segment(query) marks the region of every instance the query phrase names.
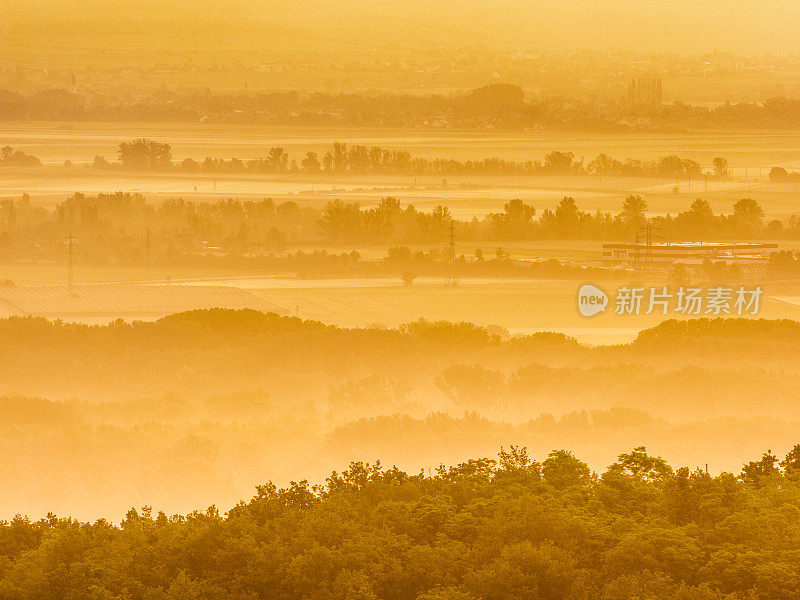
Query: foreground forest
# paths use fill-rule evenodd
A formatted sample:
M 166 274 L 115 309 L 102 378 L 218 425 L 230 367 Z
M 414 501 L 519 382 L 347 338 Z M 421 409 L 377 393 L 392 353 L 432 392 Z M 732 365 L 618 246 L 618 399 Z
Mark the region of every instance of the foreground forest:
M 258 486 L 256 495 L 222 515 L 216 507 L 170 517 L 147 506 L 130 510 L 118 526 L 101 519 L 92 523 L 49 515 L 35 522 L 20 516 L 0 525 L 0 597 L 10 600 L 72 598 L 148 600 L 298 599 L 321 600 L 505 600 L 511 598 L 551 600 L 792 600 L 800 587 L 800 444 L 781 460 L 770 452 L 744 465 L 740 473 L 713 476 L 704 470 L 672 467 L 640 446 L 622 454 L 599 476 L 568 450 L 553 450 L 540 462 L 531 459 L 524 448 L 502 449 L 497 460 L 481 458 L 416 474 L 358 462 L 315 487 L 304 480 L 279 489 L 271 483 Z

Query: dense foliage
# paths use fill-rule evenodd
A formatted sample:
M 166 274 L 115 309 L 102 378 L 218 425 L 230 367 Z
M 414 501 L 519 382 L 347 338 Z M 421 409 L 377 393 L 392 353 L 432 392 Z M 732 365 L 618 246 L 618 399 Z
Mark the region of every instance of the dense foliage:
M 800 585 L 798 546 L 800 538 L 800 444 L 781 461 L 768 451 L 760 460 L 746 464 L 739 476 L 672 467 L 640 447 L 622 455 L 599 477 L 567 450 L 552 451 L 541 463 L 530 459 L 525 449 L 502 450 L 497 461 L 483 458 L 417 475 L 357 462 L 341 473 L 334 472 L 321 487 L 302 482 L 280 489 L 269 483 L 259 487 L 252 500 L 238 504 L 224 516 L 212 505 L 207 511 L 169 517 L 148 507 L 130 511 L 118 526 L 102 520 L 90 524 L 53 516 L 34 522 L 20 516 L 0 526 L 0 596 L 9 600 L 65 598 L 126 599 L 271 599 L 502 600 L 520 598 L 555 600 L 648 598 L 654 600 L 793 600 Z

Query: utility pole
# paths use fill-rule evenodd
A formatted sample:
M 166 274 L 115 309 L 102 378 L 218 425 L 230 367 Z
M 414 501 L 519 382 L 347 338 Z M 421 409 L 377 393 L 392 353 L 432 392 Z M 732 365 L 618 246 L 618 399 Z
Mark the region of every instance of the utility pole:
M 75 248 L 77 241 L 73 236 L 71 224 L 70 225 L 68 235 L 66 242 L 68 259 L 68 292 L 70 297 L 74 296 L 73 288 L 74 284 L 74 264 Z

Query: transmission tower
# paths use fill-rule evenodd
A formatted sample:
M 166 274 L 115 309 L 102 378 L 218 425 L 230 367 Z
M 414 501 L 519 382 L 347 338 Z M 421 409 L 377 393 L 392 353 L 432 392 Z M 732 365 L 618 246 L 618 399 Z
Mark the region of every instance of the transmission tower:
M 448 262 L 445 275 L 445 280 L 444 282 L 446 286 L 458 286 L 459 282 L 458 277 L 456 261 L 455 239 L 454 232 L 454 224 L 451 220 L 450 229 L 448 251 L 447 262 Z
M 653 235 L 653 230 L 660 230 L 660 227 L 654 227 L 649 221 L 645 226 L 641 228 L 645 233 L 644 274 L 649 275 L 655 271 L 653 252 L 653 244 L 654 240 L 665 240 L 664 236 Z M 639 266 L 639 260 L 640 236 L 638 232 L 636 236 L 635 272 L 638 274 Z

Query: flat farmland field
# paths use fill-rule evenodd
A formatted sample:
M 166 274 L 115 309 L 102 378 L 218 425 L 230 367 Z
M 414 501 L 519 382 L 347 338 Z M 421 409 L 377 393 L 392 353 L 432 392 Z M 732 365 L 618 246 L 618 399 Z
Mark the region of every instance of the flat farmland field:
M 297 280 L 290 285 L 279 287 L 254 287 L 254 282 L 236 283 L 285 310 L 302 318 L 322 321 L 348 327 L 376 325 L 394 326 L 423 318 L 433 321 L 470 322 L 486 326 L 498 325 L 513 333 L 525 334 L 541 331 L 558 331 L 588 344 L 615 344 L 629 342 L 643 329 L 653 326 L 665 318 L 675 318 L 674 314 L 663 316 L 659 314 L 622 316 L 614 314 L 612 306 L 606 313 L 590 318 L 583 317 L 577 312 L 576 300 L 581 281 L 542 281 L 479 279 L 462 279 L 458 287 L 445 287 L 441 279 L 422 278 L 410 286 L 404 286 L 397 280 L 325 280 L 321 282 Z M 799 318 L 800 308 L 784 301 L 767 297 L 758 315 L 763 318 Z M 607 282 L 599 284 L 611 295 L 623 282 Z M 765 293 L 770 296 L 769 287 L 765 286 Z
M 540 159 L 551 150 L 573 152 L 577 158 L 591 159 L 598 154 L 605 153 L 622 160 L 626 158 L 652 159 L 671 154 L 693 159 L 708 167 L 715 156 L 725 156 L 733 167 L 755 168 L 795 163 L 800 168 L 800 131 L 702 130 L 682 132 L 578 133 L 535 130 L 515 132 L 409 129 L 312 128 L 239 125 L 54 122 L 0 122 L 0 141 L 40 157 L 45 163 L 60 164 L 65 158 L 77 163 L 91 162 L 95 155 L 115 158 L 119 142 L 141 137 L 170 143 L 176 160 L 209 156 L 247 158 L 263 157 L 271 146 L 282 146 L 292 158 L 303 155 L 308 151 L 325 152 L 335 142 L 380 146 L 392 150 L 404 150 L 425 158 L 477 159 L 490 156 L 519 161 Z
M 334 199 L 358 203 L 363 209 L 375 206 L 383 197 L 394 196 L 404 205 L 412 204 L 420 210 L 429 211 L 438 205 L 445 205 L 459 219 L 481 218 L 492 212 L 502 211 L 505 203 L 518 198 L 533 206 L 538 212 L 553 208 L 565 196 L 573 197 L 582 211 L 619 212 L 625 197 L 632 194 L 643 196 L 650 215 L 676 214 L 687 209 L 696 198 L 706 199 L 716 213 L 731 213 L 733 202 L 749 196 L 759 201 L 768 218 L 787 218 L 792 215 L 800 215 L 800 189 L 795 184 L 774 184 L 765 179 L 735 180 L 725 182 L 681 181 L 675 193 L 675 181 L 652 178 L 602 178 L 583 176 L 561 177 L 531 176 L 463 176 L 451 178 L 444 187 L 440 178 L 407 177 L 333 177 L 233 175 L 133 174 L 97 172 L 80 167 L 34 169 L 0 169 L 0 197 L 18 197 L 26 192 L 37 205 L 52 206 L 75 193 L 89 194 L 122 192 L 141 193 L 151 202 L 174 198 L 210 202 L 230 198 L 246 200 L 272 198 L 277 202 L 291 201 L 303 206 L 319 207 Z

